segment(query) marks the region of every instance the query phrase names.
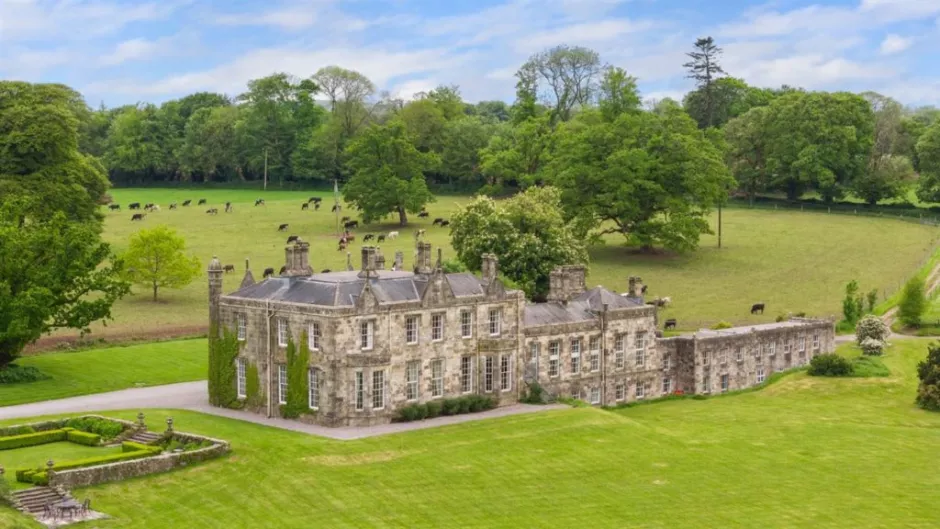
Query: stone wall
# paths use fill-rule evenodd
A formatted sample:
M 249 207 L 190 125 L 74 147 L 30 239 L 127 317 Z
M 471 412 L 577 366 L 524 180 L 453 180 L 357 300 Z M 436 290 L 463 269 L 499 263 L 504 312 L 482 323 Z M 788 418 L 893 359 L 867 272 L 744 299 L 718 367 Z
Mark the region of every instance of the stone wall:
M 229 442 L 196 435 L 177 432 L 173 436 L 187 442 L 197 442 L 210 441 L 214 445 L 187 452 L 165 453 L 151 457 L 58 472 L 48 471 L 49 486 L 69 489 L 88 486 L 169 471 L 190 464 L 220 457 L 230 451 Z

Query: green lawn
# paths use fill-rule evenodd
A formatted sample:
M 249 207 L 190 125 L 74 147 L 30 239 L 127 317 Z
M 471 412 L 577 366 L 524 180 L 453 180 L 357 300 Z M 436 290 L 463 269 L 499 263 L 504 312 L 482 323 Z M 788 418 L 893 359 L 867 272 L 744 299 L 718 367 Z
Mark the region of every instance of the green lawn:
M 91 447 L 69 442 L 57 442 L 37 446 L 0 451 L 0 465 L 8 470 L 3 477 L 14 488 L 29 488 L 30 485 L 16 482 L 15 470 L 23 468 L 45 468 L 47 461 L 63 462 L 92 457 L 97 457 L 121 453 L 121 447 Z
M 699 251 L 683 255 L 665 254 L 644 255 L 624 246 L 622 238 L 608 237 L 608 245 L 592 249 L 589 286 L 601 284 L 620 292 L 625 291 L 628 275 L 642 275 L 652 296 L 670 296 L 674 302 L 664 316 L 678 319 L 679 328 L 694 329 L 723 320 L 738 323 L 772 321 L 779 312 L 790 311 L 826 315 L 838 315 L 845 282 L 856 278 L 864 291 L 874 288 L 890 294 L 924 262 L 940 232 L 937 228 L 902 221 L 793 211 L 774 211 L 734 208 L 724 211 L 722 250 L 716 247 L 716 236 L 703 237 Z M 225 277 L 225 291 L 235 291 L 242 277 L 245 257 L 250 258 L 256 279 L 266 267 L 281 267 L 286 236 L 295 233 L 311 243 L 311 261 L 315 270 L 344 268 L 346 253 L 337 251 L 334 234 L 335 218 L 328 210 L 332 200 L 330 193 L 293 191 L 136 189 L 112 189 L 114 199 L 126 209 L 107 213 L 105 238 L 122 251 L 130 235 L 142 228 L 165 223 L 183 233 L 190 248 L 206 265 L 214 254 L 238 271 Z M 148 290 L 141 288 L 115 306 L 116 320 L 107 327 L 95 327 L 96 335 L 172 333 L 207 324 L 207 285 L 204 276 L 180 291 L 167 290 L 159 303 L 151 302 Z M 428 207 L 432 219 L 411 219 L 412 224 L 403 230 L 391 222 L 363 227 L 357 235 L 401 230 L 401 238 L 380 245 L 390 263 L 396 250 L 404 251 L 406 267 L 413 262 L 413 229 L 427 228 L 427 240 L 437 247 L 443 247 L 445 258 L 453 258 L 448 230 L 429 226 L 434 217 L 449 217 L 470 199 L 463 196 L 443 196 Z M 168 203 L 205 197 L 211 206 L 223 208 L 225 200 L 234 202 L 235 213 L 207 216 L 203 206 L 168 211 Z M 143 222 L 131 222 L 128 202 L 159 203 L 164 210 L 148 215 Z M 300 206 L 311 195 L 324 196 L 325 207 L 318 211 L 301 211 Z M 748 314 L 752 302 L 765 301 L 768 310 L 764 316 Z M 265 196 L 266 207 L 253 207 L 254 198 Z M 276 231 L 281 222 L 292 225 L 286 233 Z M 354 265 L 358 267 L 358 245 L 352 246 Z M 355 211 L 343 211 L 354 217 Z
M 940 525 L 940 462 L 935 453 L 940 441 L 940 415 L 913 407 L 916 362 L 925 356 L 926 340 L 898 340 L 885 358 L 891 377 L 858 379 L 813 378 L 799 372 L 758 391 L 705 400 L 670 401 L 613 412 L 589 408 L 570 409 L 470 423 L 350 442 L 333 441 L 217 417 L 177 411 L 147 411 L 155 425 L 171 414 L 178 428 L 232 440 L 232 456 L 169 474 L 78 490 L 75 495 L 114 517 L 93 527 L 110 528 L 395 527 L 608 527 L 661 528 L 682 527 L 933 528 Z M 0 508 L 0 525 L 21 519 Z M 130 420 L 137 410 L 114 414 Z
M 205 339 L 193 339 L 96 349 L 73 352 L 52 353 L 21 358 L 17 364 L 36 367 L 52 378 L 36 382 L 0 386 L 0 406 L 12 405 L 143 386 L 148 386 L 205 379 L 207 371 L 207 343 Z

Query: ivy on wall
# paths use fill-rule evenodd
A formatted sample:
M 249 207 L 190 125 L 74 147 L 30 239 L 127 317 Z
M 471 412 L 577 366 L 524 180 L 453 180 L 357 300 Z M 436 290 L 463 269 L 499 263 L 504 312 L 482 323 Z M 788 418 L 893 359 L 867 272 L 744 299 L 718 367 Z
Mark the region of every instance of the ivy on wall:
M 264 402 L 261 396 L 260 389 L 260 378 L 258 369 L 255 364 L 248 364 L 246 371 L 246 405 L 250 408 L 255 408 L 261 406 Z
M 236 334 L 225 327 L 220 337 L 216 324 L 211 324 L 209 338 L 209 370 L 208 377 L 209 399 L 211 405 L 221 407 L 229 407 L 237 403 L 236 378 L 236 371 L 235 360 L 237 356 L 239 347 Z
M 309 383 L 308 374 L 309 366 L 308 337 L 305 331 L 301 336 L 299 347 L 289 338 L 287 349 L 287 364 L 288 380 L 287 403 L 281 406 L 281 416 L 287 418 L 295 418 L 305 413 L 309 413 Z

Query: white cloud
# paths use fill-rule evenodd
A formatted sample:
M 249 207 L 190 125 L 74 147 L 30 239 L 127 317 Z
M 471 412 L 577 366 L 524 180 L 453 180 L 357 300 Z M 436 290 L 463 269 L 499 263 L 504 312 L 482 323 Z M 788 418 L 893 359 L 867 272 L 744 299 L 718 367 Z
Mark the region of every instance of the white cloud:
M 882 55 L 892 55 L 903 51 L 910 47 L 913 42 L 913 38 L 907 38 L 894 34 L 890 34 L 885 37 L 880 46 L 879 50 Z
M 750 83 L 759 86 L 777 86 L 788 84 L 813 89 L 829 88 L 850 81 L 885 79 L 894 76 L 897 72 L 888 67 L 870 63 L 863 64 L 840 57 L 828 57 L 819 53 L 781 57 L 756 61 L 734 73 L 744 78 Z
M 73 50 L 66 48 L 58 48 L 42 50 L 33 50 L 21 48 L 7 49 L 0 57 L 0 71 L 7 77 L 27 79 L 40 75 L 48 69 L 66 65 L 75 60 L 76 56 Z
M 300 77 L 308 77 L 321 67 L 334 64 L 366 74 L 378 86 L 383 86 L 396 77 L 434 71 L 444 68 L 457 67 L 466 56 L 448 54 L 445 49 L 432 49 L 408 51 L 393 51 L 365 48 L 327 48 L 315 50 L 306 50 L 286 48 L 258 49 L 225 64 L 203 71 L 172 75 L 152 82 L 112 81 L 94 83 L 87 88 L 93 91 L 105 90 L 115 93 L 143 95 L 174 95 L 202 91 L 214 91 L 232 94 L 243 92 L 249 80 L 281 71 Z
M 135 60 L 147 57 L 153 54 L 158 48 L 158 42 L 140 38 L 136 38 L 120 42 L 111 53 L 102 57 L 101 64 L 107 66 L 114 66 L 131 60 Z
M 311 27 L 318 21 L 318 14 L 311 9 L 298 6 L 254 14 L 233 14 L 221 15 L 214 19 L 216 23 L 224 25 L 249 26 L 273 26 L 294 31 Z
M 390 91 L 392 95 L 405 101 L 413 100 L 416 94 L 422 92 L 426 93 L 437 87 L 440 83 L 432 79 L 417 79 L 404 82 L 397 85 Z
M 112 33 L 132 23 L 157 20 L 167 16 L 190 0 L 178 0 L 130 4 L 110 0 L 0 0 L 0 41 L 48 40 L 53 37 L 72 40 L 81 40 Z
M 588 45 L 613 41 L 628 34 L 636 33 L 648 30 L 656 26 L 650 21 L 634 21 L 624 18 L 619 19 L 610 19 L 592 22 L 585 22 L 538 32 L 521 37 L 515 41 L 514 46 L 517 51 L 530 53 L 562 43 L 574 45 Z

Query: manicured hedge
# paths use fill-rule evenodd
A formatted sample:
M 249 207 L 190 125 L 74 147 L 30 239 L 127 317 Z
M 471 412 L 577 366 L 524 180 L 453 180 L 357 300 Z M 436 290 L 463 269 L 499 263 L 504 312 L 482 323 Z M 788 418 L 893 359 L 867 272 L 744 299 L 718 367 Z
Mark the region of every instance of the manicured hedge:
M 498 400 L 489 396 L 472 394 L 454 398 L 445 399 L 438 401 L 431 401 L 427 403 L 407 405 L 399 409 L 395 421 L 400 422 L 407 422 L 432 418 L 442 415 L 454 415 L 479 412 L 495 408 Z
M 33 446 L 66 440 L 68 433 L 64 430 L 54 430 L 27 434 L 5 437 L 0 438 L 0 450 L 6 450 Z
M 97 417 L 81 417 L 68 420 L 66 426 L 85 432 L 99 435 L 106 440 L 116 437 L 124 431 L 125 425 L 119 422 Z
M 161 452 L 160 448 L 126 442 L 122 446 L 122 453 L 105 456 L 67 461 L 54 464 L 52 471 L 60 471 L 112 463 L 157 455 Z M 48 485 L 47 468 L 23 469 L 16 470 L 17 481 L 39 485 Z
M 74 443 L 89 446 L 98 446 L 101 442 L 101 436 L 97 434 L 84 432 L 76 430 L 71 430 L 67 432 L 67 440 Z

